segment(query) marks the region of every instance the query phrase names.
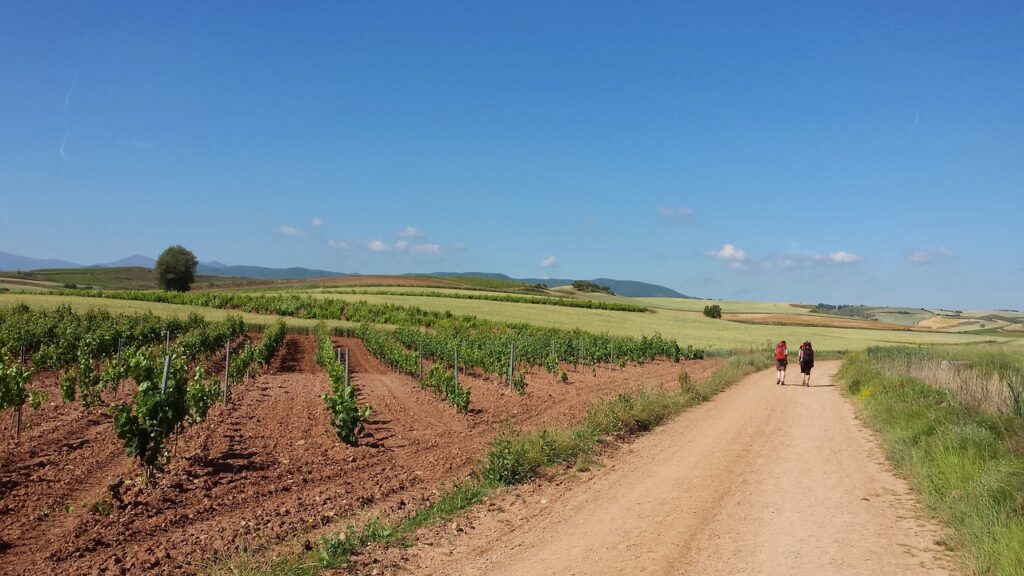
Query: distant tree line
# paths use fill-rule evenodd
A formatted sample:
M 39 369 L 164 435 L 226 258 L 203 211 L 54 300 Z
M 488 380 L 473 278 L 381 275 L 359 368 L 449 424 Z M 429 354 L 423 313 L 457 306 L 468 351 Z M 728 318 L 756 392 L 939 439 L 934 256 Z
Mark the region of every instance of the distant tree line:
M 871 308 L 863 305 L 835 305 L 823 303 L 818 303 L 813 309 L 813 311 L 826 314 L 855 318 L 861 318 L 871 320 L 876 320 Z
M 601 286 L 591 281 L 579 280 L 573 281 L 571 286 L 576 290 L 581 292 L 600 293 L 606 293 L 612 295 L 615 293 L 607 286 Z

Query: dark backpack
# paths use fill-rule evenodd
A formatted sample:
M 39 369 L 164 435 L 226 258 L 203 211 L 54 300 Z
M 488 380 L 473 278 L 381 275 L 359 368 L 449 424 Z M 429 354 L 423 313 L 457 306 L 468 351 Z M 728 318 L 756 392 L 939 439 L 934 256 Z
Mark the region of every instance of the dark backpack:
M 811 346 L 809 345 L 804 347 L 803 354 L 803 362 L 805 363 L 814 364 L 814 352 Z

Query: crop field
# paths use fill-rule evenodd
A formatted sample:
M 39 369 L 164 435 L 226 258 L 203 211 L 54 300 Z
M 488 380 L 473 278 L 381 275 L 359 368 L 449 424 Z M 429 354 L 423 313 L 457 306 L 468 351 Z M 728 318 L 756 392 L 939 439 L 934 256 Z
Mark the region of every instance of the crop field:
M 749 314 L 813 314 L 809 308 L 791 304 L 781 303 L 690 299 L 670 298 L 638 298 L 634 300 L 655 308 L 701 313 L 706 305 L 721 304 L 724 313 Z
M 220 555 L 230 555 L 244 547 L 274 545 L 352 516 L 367 507 L 389 512 L 428 501 L 440 484 L 472 471 L 482 450 L 506 427 L 570 424 L 584 417 L 591 403 L 629 389 L 677 387 L 681 369 L 699 381 L 724 360 L 703 358 L 703 350 L 658 337 L 631 338 L 484 321 L 387 306 L 348 304 L 342 309 L 347 321 L 295 317 L 294 297 L 243 296 L 230 302 L 277 306 L 281 316 L 214 307 L 77 296 L 4 294 L 0 300 L 0 401 L 0 475 L 5 523 L 0 536 L 5 565 L 19 573 L 64 572 L 194 573 Z M 305 331 L 286 335 L 284 320 Z
M 7 525 L 0 534 L 5 559 L 23 573 L 58 570 L 194 573 L 217 558 L 250 547 L 274 546 L 301 535 L 310 538 L 368 508 L 388 514 L 428 502 L 440 484 L 459 479 L 473 470 L 482 451 L 508 426 L 531 427 L 579 423 L 594 402 L 625 390 L 677 387 L 681 368 L 696 380 L 708 376 L 731 350 L 759 350 L 780 339 L 812 339 L 820 351 L 858 349 L 885 343 L 942 344 L 993 340 L 993 335 L 912 332 L 906 326 L 816 314 L 788 304 L 722 302 L 734 321 L 705 318 L 701 312 L 708 301 L 514 293 L 499 289 L 348 285 L 310 287 L 270 286 L 234 291 L 216 290 L 179 294 L 148 291 L 86 291 L 0 294 L 0 409 L 11 417 L 0 419 L 0 479 Z M 1007 338 L 1011 348 L 1024 339 Z
M 934 316 L 918 323 L 918 327 L 954 332 L 959 332 L 974 331 L 989 328 L 1001 328 L 1013 325 L 1002 322 L 974 318 L 939 316 Z
M 372 288 L 376 290 L 397 289 L 401 290 L 422 288 L 525 293 L 538 293 L 549 294 L 548 290 L 536 289 L 518 282 L 509 280 L 463 276 L 445 277 L 409 275 L 396 276 L 352 275 L 302 280 L 253 282 L 251 287 L 257 289 L 286 290 L 309 290 L 347 288 Z
M 139 267 L 115 267 L 109 268 L 43 269 L 30 272 L 0 272 L 0 283 L 15 283 L 21 286 L 34 286 L 44 289 L 60 289 L 66 284 L 101 288 L 156 289 L 156 279 L 152 270 Z M 253 280 L 233 277 L 198 275 L 196 279 L 195 288 L 209 288 L 219 286 L 236 286 L 252 284 Z
M 921 325 L 921 323 L 934 316 L 933 312 L 918 308 L 877 308 L 872 310 L 873 316 L 882 322 L 900 325 L 910 326 Z
M 84 312 L 95 309 L 100 309 L 112 312 L 140 313 L 151 312 L 158 315 L 183 317 L 192 314 L 198 314 L 209 320 L 220 321 L 233 314 L 232 310 L 225 310 L 201 306 L 194 306 L 148 302 L 58 295 L 49 292 L 37 294 L 0 293 L 0 307 L 22 304 L 37 308 L 54 308 L 67 305 L 76 312 Z M 238 312 L 243 320 L 249 324 L 268 325 L 278 319 L 272 315 Z M 301 328 L 312 329 L 317 321 L 294 318 L 286 318 L 288 325 Z M 328 322 L 331 327 L 354 327 L 354 324 L 342 321 Z
M 724 314 L 722 319 L 743 323 L 782 326 L 809 326 L 847 328 L 858 328 L 883 330 L 908 331 L 916 329 L 913 325 L 902 325 L 870 320 L 837 316 L 804 314 Z
M 321 294 L 316 297 L 356 301 L 364 300 L 376 304 L 396 304 L 476 316 L 502 322 L 523 322 L 566 329 L 578 328 L 589 331 L 633 336 L 656 333 L 684 342 L 693 342 L 713 349 L 726 350 L 761 346 L 767 341 L 812 339 L 820 350 L 844 350 L 865 348 L 873 343 L 947 343 L 980 341 L 986 339 L 977 336 L 899 331 L 816 327 L 762 326 L 710 319 L 692 311 L 658 309 L 642 314 L 601 310 L 580 310 L 539 305 L 465 300 L 449 300 L 425 297 L 378 295 Z M 650 299 L 635 299 L 646 304 Z
M 310 297 L 351 302 L 365 301 L 374 304 L 391 304 L 416 307 L 432 311 L 448 311 L 460 315 L 470 315 L 501 322 L 521 322 L 570 330 L 575 329 L 626 336 L 639 336 L 656 333 L 676 340 L 717 350 L 748 349 L 763 346 L 766 341 L 811 339 L 820 350 L 844 350 L 861 349 L 874 344 L 943 344 L 992 340 L 993 335 L 955 334 L 838 327 L 758 325 L 710 319 L 690 310 L 655 309 L 646 313 L 579 309 L 532 304 L 379 294 L 332 294 L 313 291 Z M 0 294 L 0 305 L 19 302 L 35 306 L 56 306 L 66 302 L 78 311 L 95 307 L 139 312 L 149 310 L 159 314 L 185 314 L 196 312 L 212 319 L 222 319 L 229 311 L 216 308 L 75 296 L 18 294 Z M 268 324 L 274 320 L 272 314 L 246 314 L 242 317 L 248 322 Z M 311 329 L 316 324 L 316 320 L 288 317 L 289 325 Z M 327 320 L 332 327 L 354 328 L 356 324 L 340 320 Z M 766 304 L 761 309 L 791 308 L 787 305 Z M 626 299 L 649 304 L 651 299 Z M 285 294 L 302 294 L 288 290 Z

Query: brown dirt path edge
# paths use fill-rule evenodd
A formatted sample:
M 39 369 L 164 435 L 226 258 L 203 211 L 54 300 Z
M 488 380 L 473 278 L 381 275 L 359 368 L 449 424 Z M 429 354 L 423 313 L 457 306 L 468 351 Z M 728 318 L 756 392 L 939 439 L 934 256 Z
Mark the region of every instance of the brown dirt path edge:
M 402 569 L 416 574 L 563 575 L 647 574 L 723 575 L 742 574 L 828 575 L 845 574 L 954 574 L 957 562 L 939 544 L 944 533 L 918 506 L 906 483 L 892 473 L 873 435 L 856 419 L 852 405 L 831 382 L 839 362 L 821 362 L 815 373 L 815 387 L 776 386 L 772 369 L 750 376 L 709 402 L 690 411 L 611 456 L 603 469 L 511 491 L 456 522 L 423 535 L 420 545 L 397 560 Z

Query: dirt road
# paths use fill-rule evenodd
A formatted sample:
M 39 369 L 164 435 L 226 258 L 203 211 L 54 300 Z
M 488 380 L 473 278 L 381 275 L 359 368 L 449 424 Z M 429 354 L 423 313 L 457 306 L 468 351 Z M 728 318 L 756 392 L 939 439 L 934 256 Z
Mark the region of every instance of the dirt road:
M 820 362 L 812 388 L 794 386 L 800 375 L 791 373 L 788 387 L 774 385 L 774 371 L 759 372 L 610 457 L 606 467 L 562 483 L 522 489 L 452 525 L 426 535 L 426 542 L 400 561 L 409 572 L 421 574 L 543 574 L 562 575 L 649 574 L 726 575 L 740 574 L 819 575 L 955 574 L 956 563 L 941 545 L 942 531 L 919 509 L 905 482 L 892 474 L 875 439 L 856 418 L 853 408 L 831 381 L 838 362 Z

